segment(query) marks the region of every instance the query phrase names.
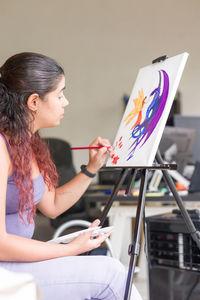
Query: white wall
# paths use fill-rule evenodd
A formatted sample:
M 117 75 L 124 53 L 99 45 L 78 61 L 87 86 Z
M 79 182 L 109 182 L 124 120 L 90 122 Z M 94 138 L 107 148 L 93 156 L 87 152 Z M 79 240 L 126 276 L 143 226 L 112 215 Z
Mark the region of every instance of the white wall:
M 0 65 L 8 57 L 16 52 L 29 51 L 39 52 L 53 57 L 62 64 L 65 70 L 67 82 L 66 96 L 70 102 L 70 106 L 66 108 L 65 118 L 59 128 L 48 129 L 43 132 L 44 135 L 60 137 L 69 141 L 73 146 L 88 145 L 96 136 L 100 135 L 108 138 L 112 141 L 118 128 L 123 112 L 123 105 L 122 98 L 124 93 L 130 94 L 139 68 L 151 63 L 152 59 L 164 54 L 171 56 L 187 51 L 190 55 L 179 88 L 182 95 L 182 114 L 198 115 L 200 111 L 199 96 L 200 72 L 200 43 L 199 39 L 200 19 L 200 0 L 170 0 L 166 1 L 158 0 L 66 0 L 36 0 L 32 1 L 22 0 L 0 0 Z M 76 151 L 74 155 L 75 165 L 78 171 L 80 163 L 87 162 L 87 151 Z

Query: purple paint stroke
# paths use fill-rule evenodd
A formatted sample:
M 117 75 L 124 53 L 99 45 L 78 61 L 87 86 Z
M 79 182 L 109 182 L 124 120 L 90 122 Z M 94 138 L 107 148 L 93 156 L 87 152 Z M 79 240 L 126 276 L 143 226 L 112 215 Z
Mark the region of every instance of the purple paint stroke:
M 135 151 L 139 144 L 143 141 L 142 146 L 141 144 L 140 149 L 146 142 L 149 138 L 153 132 L 159 121 L 161 117 L 167 101 L 169 89 L 169 78 L 167 73 L 163 70 L 159 71 L 159 82 L 158 87 L 151 93 L 151 97 L 154 93 L 154 97 L 153 100 L 149 106 L 146 113 L 146 117 L 144 121 L 141 125 L 140 129 L 138 129 L 133 133 L 136 134 L 138 130 L 140 130 L 143 134 L 133 142 L 129 149 L 133 147 L 134 145 L 134 148 L 129 152 L 129 156 L 127 160 L 131 159 L 132 158 Z M 163 90 L 161 96 L 159 96 L 160 94 L 161 79 L 161 73 L 162 71 L 163 79 Z M 147 119 L 147 115 L 150 111 L 151 112 L 151 116 Z

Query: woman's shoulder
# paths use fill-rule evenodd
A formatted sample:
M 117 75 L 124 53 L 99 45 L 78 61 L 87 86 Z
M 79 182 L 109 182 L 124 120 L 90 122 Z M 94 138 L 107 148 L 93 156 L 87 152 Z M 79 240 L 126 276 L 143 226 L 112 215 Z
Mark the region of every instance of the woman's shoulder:
M 7 146 L 6 139 L 4 135 L 3 136 L 1 132 L 0 135 L 0 152 L 2 150 L 6 151 L 4 150 L 9 150 L 7 149 L 8 147 Z
M 9 169 L 11 165 L 10 155 L 7 143 L 6 142 L 4 137 L 0 134 L 0 163 L 1 169 L 3 168 L 7 168 L 9 171 Z
M 8 137 L 0 132 L 0 148 L 5 151 L 5 149 L 7 153 L 9 150 L 10 150 L 7 138 Z

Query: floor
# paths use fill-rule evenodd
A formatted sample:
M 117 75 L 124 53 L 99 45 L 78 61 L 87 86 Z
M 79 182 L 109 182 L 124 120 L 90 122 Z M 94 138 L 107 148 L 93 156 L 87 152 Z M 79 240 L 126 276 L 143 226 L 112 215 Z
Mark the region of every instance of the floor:
M 143 300 L 148 300 L 148 293 L 147 284 L 146 280 L 142 279 L 141 279 L 138 277 L 136 277 L 134 281 L 134 283 L 140 293 L 140 296 L 141 294 Z
M 51 226 L 50 219 L 46 218 L 46 217 L 39 213 L 38 213 L 35 220 L 35 232 L 33 238 L 38 240 L 45 241 L 52 239 L 55 229 Z M 147 291 L 147 284 L 146 280 L 140 278 L 140 274 L 138 271 L 134 276 L 134 283 L 141 295 L 143 299 L 144 300 L 148 300 Z

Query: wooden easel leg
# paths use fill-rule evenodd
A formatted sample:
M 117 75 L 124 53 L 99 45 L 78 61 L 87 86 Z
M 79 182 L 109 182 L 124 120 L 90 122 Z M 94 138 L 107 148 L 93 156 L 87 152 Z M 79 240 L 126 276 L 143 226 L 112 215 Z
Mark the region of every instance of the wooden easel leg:
M 142 170 L 141 179 L 140 190 L 138 200 L 138 204 L 137 208 L 135 224 L 133 238 L 133 242 L 129 247 L 129 251 L 130 259 L 128 273 L 125 291 L 124 300 L 129 300 L 131 295 L 131 291 L 136 263 L 137 257 L 139 255 L 140 245 L 140 240 L 141 230 L 143 223 L 143 219 L 145 204 L 145 197 L 147 186 L 148 176 L 148 172 L 147 168 Z

